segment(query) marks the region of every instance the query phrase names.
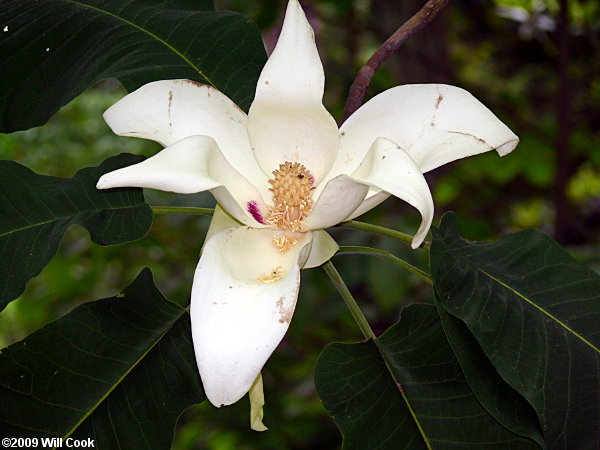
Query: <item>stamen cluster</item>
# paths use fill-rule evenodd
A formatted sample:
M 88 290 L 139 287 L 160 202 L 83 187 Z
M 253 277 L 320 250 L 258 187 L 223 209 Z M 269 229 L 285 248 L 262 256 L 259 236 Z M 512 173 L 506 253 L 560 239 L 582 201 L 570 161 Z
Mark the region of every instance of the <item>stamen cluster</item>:
M 283 230 L 294 232 L 299 232 L 301 228 L 301 222 L 310 214 L 313 204 L 311 192 L 314 188 L 314 178 L 306 168 L 300 163 L 287 162 L 280 164 L 279 169 L 272 172 L 274 177 L 268 181 L 273 186 L 269 189 L 273 192 L 273 206 L 269 208 L 269 214 L 266 219 L 267 223 L 274 225 Z M 280 251 L 284 254 L 295 245 L 297 239 L 285 236 L 276 236 L 273 241 Z

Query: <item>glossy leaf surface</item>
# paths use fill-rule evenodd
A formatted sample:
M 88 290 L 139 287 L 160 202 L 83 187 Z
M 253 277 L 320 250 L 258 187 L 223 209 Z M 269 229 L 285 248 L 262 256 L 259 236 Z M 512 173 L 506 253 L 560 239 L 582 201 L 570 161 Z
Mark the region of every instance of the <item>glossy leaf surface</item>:
M 425 304 L 409 306 L 402 311 L 400 322 L 390 328 L 375 341 L 353 344 L 331 344 L 323 352 L 316 367 L 315 380 L 320 397 L 344 436 L 344 449 L 412 449 L 532 449 L 540 447 L 531 441 L 517 436 L 500 425 L 478 402 L 462 374 L 461 368 L 446 339 L 435 307 Z
M 559 245 L 541 231 L 529 230 L 505 236 L 497 242 L 483 243 L 466 241 L 458 235 L 455 216 L 446 214 L 439 229 L 435 230 L 431 253 L 431 268 L 439 305 L 464 323 L 500 376 L 532 405 L 538 414 L 548 448 L 600 449 L 600 298 L 600 276 L 576 261 Z M 453 341 L 453 332 L 448 336 Z
M 517 434 L 528 437 L 538 443 L 541 447 L 545 447 L 540 424 L 534 409 L 524 398 L 501 378 L 463 322 L 446 312 L 443 308 L 439 308 L 438 312 L 442 321 L 444 331 L 448 338 L 450 344 L 461 365 L 465 377 L 476 397 L 489 413 L 507 428 Z
M 186 407 L 205 399 L 195 361 L 191 339 L 189 316 L 185 309 L 165 299 L 155 286 L 150 271 L 146 268 L 122 295 L 81 305 L 68 314 L 31 335 L 24 340 L 2 350 L 0 360 L 0 437 L 72 437 L 76 439 L 95 439 L 95 448 L 170 449 L 176 420 Z
M 111 77 L 118 78 L 129 92 L 149 82 L 164 79 L 186 78 L 214 86 L 227 95 L 242 108 L 247 108 L 252 100 L 257 79 L 266 57 L 260 34 L 256 25 L 240 14 L 227 11 L 215 12 L 211 0 L 4 0 L 0 9 L 0 67 L 8 68 L 0 78 L 0 132 L 9 132 L 42 125 L 62 106 L 98 81 Z
M 143 190 L 136 188 L 126 188 L 101 191 L 95 187 L 98 178 L 104 173 L 142 161 L 142 156 L 123 154 L 106 160 L 99 167 L 82 169 L 71 179 L 45 176 L 37 174 L 23 166 L 11 161 L 0 161 L 0 212 L 0 310 L 23 292 L 28 281 L 37 275 L 53 258 L 66 231 L 73 224 L 81 225 L 88 230 L 93 241 L 101 245 L 114 245 L 141 239 L 148 231 L 152 222 L 152 211 L 144 201 Z

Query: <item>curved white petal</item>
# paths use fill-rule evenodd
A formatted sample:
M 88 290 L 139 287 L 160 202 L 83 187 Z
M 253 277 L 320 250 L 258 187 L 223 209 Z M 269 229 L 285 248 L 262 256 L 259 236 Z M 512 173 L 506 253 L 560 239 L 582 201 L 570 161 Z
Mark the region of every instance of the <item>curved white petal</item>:
M 303 221 L 302 226 L 304 230 L 316 230 L 326 228 L 340 223 L 354 211 L 356 210 L 363 201 L 369 189 L 369 185 L 356 180 L 346 175 L 341 175 L 328 182 L 315 203 L 309 216 Z
M 231 228 L 237 228 L 244 224 L 242 224 L 237 221 L 231 216 L 225 212 L 225 211 L 221 206 L 217 204 L 214 211 L 207 233 L 205 237 L 205 243 L 214 235 L 226 229 Z
M 273 230 L 240 227 L 226 229 L 212 236 L 205 244 L 194 278 L 190 308 L 193 340 L 196 358 L 205 392 L 209 400 L 216 406 L 228 405 L 237 401 L 249 390 L 264 364 L 286 332 L 295 307 L 300 283 L 300 265 L 306 257 L 305 247 L 310 243 L 311 233 L 305 233 L 290 251 L 282 255 L 272 241 L 275 234 Z
M 344 220 L 351 220 L 369 211 L 377 206 L 390 197 L 389 193 L 373 187 L 370 187 L 367 195 L 364 200 L 358 208 L 348 217 Z
M 121 99 L 104 113 L 104 119 L 116 134 L 154 140 L 165 146 L 169 146 L 180 140 L 193 135 L 206 135 L 215 139 L 224 156 L 233 167 L 260 189 L 263 184 L 267 191 L 267 182 L 252 153 L 247 133 L 247 116 L 234 102 L 214 88 L 188 80 L 164 80 L 150 83 L 145 85 Z
M 356 179 L 374 186 L 407 202 L 416 208 L 422 214 L 422 221 L 418 231 L 413 238 L 412 247 L 416 248 L 422 243 L 432 223 L 434 212 L 434 205 L 428 185 L 419 168 L 409 155 L 394 143 L 384 138 L 378 138 L 375 142 L 359 167 L 352 175 Z
M 291 0 L 288 4 L 283 26 L 277 45 L 262 71 L 257 87 L 254 101 L 249 111 L 248 134 L 257 160 L 265 173 L 269 175 L 285 161 L 302 163 L 311 173 L 318 183 L 329 170 L 334 161 L 338 146 L 338 131 L 336 122 L 322 105 L 322 99 L 324 87 L 324 73 L 315 43 L 314 34 L 297 0 Z
M 225 160 L 216 143 L 212 138 L 205 136 L 191 136 L 167 147 L 152 157 L 140 163 L 113 171 L 102 176 L 97 183 L 97 189 L 121 187 L 140 187 L 187 194 L 210 190 L 221 205 L 240 222 L 259 227 L 264 225 L 262 218 L 268 210 L 259 192 Z
M 512 151 L 518 143 L 518 137 L 487 108 L 467 91 L 455 86 L 430 84 L 432 85 L 405 85 L 390 89 L 376 96 L 366 103 L 347 120 L 341 128 L 340 149 L 336 161 L 329 177 L 333 177 L 340 173 L 350 173 L 357 168 L 376 138 L 385 137 L 396 143 L 408 153 L 423 173 L 457 159 L 495 149 L 502 156 Z
M 317 230 L 312 232 L 312 241 L 309 255 L 307 260 L 302 268 L 307 269 L 320 266 L 330 259 L 339 250 L 339 246 L 333 238 L 324 230 Z

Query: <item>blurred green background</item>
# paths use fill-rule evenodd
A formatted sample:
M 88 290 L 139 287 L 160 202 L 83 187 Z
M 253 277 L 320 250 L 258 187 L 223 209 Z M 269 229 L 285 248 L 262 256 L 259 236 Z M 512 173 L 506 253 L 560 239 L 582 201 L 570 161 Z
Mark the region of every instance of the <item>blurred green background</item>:
M 402 83 L 447 83 L 466 88 L 481 100 L 522 138 L 515 152 L 501 159 L 493 152 L 450 164 L 427 174 L 436 204 L 437 220 L 447 209 L 457 211 L 462 235 L 474 240 L 494 239 L 505 233 L 535 226 L 551 234 L 580 260 L 599 271 L 600 265 L 600 5 L 596 0 L 456 0 L 428 27 L 411 38 L 375 75 L 368 96 Z M 173 447 L 177 449 L 290 449 L 339 448 L 342 440 L 332 420 L 327 416 L 315 392 L 312 375 L 319 353 L 329 341 L 360 341 L 361 335 L 339 296 L 320 269 L 304 270 L 300 298 L 289 332 L 263 371 L 266 399 L 265 422 L 271 431 L 258 433 L 248 429 L 248 401 L 218 410 L 206 402 L 187 411 L 180 420 Z M 114 295 L 128 285 L 143 267 L 150 267 L 161 290 L 171 300 L 187 305 L 193 273 L 210 218 L 194 216 L 156 216 L 150 235 L 134 244 L 104 248 L 92 244 L 85 230 L 74 226 L 66 236 L 56 258 L 0 316 L 0 348 L 9 345 L 84 302 Z M 115 81 L 106 79 L 64 108 L 45 126 L 0 137 L 0 158 L 18 161 L 37 172 L 55 176 L 71 176 L 80 168 L 96 165 L 121 151 L 151 156 L 161 148 L 155 143 L 114 136 L 101 118 L 102 112 L 126 93 Z M 353 76 L 373 51 L 401 24 L 422 6 L 423 0 L 315 0 L 302 2 L 315 30 L 327 77 L 325 103 L 338 120 Z M 401 308 L 408 303 L 431 300 L 430 288 L 418 278 L 384 262 L 364 256 L 338 256 L 334 261 L 378 335 L 398 319 Z M 275 45 L 285 1 L 216 0 L 217 8 L 241 11 L 258 22 L 269 50 Z M 341 245 L 366 245 L 385 249 L 427 270 L 427 253 L 422 250 L 412 251 L 397 242 L 352 230 L 335 229 L 331 232 Z M 418 212 L 400 201 L 391 199 L 360 219 L 414 234 L 419 222 Z M 146 190 L 147 200 L 155 205 L 213 206 L 211 195 L 185 196 Z

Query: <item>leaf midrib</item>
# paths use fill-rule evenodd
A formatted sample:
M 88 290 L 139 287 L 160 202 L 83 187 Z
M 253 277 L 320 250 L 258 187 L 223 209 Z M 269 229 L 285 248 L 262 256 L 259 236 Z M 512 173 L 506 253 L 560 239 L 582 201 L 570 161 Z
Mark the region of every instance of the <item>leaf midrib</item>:
M 177 317 L 167 328 L 140 356 L 115 382 L 105 393 L 82 417 L 63 437 L 63 440 L 67 438 L 78 429 L 81 424 L 101 405 L 112 392 L 116 389 L 131 372 L 164 337 L 189 309 L 187 308 L 181 308 L 180 314 Z M 173 305 L 179 307 L 179 306 L 173 303 Z M 53 450 L 57 450 L 55 446 Z
M 203 71 L 181 52 L 179 51 L 169 43 L 150 31 L 132 22 L 109 11 L 75 0 L 63 0 L 80 6 L 86 8 L 88 8 L 116 19 L 141 31 L 145 33 L 168 48 L 170 50 L 182 59 L 200 75 L 205 79 L 208 84 L 215 88 L 218 88 L 214 83 Z
M 577 338 L 590 347 L 596 352 L 600 354 L 600 349 L 594 345 L 585 338 L 559 319 L 527 297 L 514 288 L 480 268 L 478 268 L 479 271 L 496 282 L 512 292 L 513 293 L 524 300 L 544 314 Z
M 409 400 L 403 390 L 402 386 L 401 381 L 397 379 L 387 359 L 384 351 L 380 347 L 378 341 L 379 337 L 372 340 L 376 347 L 384 362 L 389 373 L 396 384 L 396 388 L 401 395 L 411 415 L 428 450 L 432 450 L 428 437 L 411 405 Z
M 143 207 L 146 203 L 139 204 L 141 205 L 127 206 L 113 207 L 101 209 L 86 209 L 73 214 L 62 216 L 55 216 L 48 220 L 38 222 L 25 226 L 0 233 L 0 237 L 2 237 L 25 230 L 45 225 L 54 222 L 75 217 L 89 212 L 98 213 L 102 211 L 113 211 L 129 209 Z

